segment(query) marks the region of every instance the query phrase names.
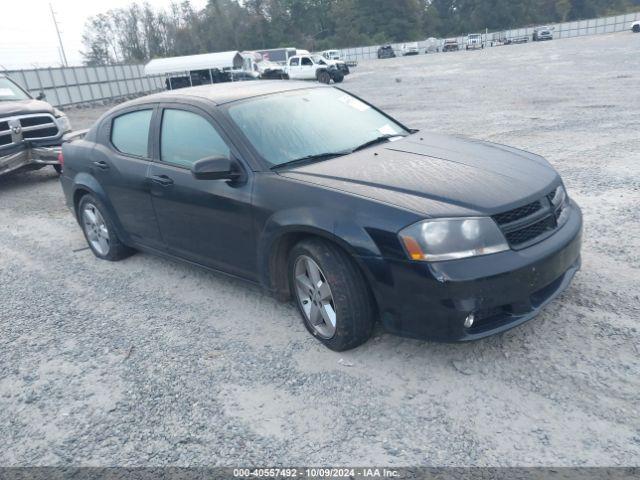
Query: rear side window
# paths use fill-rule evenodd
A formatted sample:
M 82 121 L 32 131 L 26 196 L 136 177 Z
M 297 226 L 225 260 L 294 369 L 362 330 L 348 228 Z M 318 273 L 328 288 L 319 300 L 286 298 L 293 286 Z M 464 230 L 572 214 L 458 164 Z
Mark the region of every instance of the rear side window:
M 187 111 L 172 109 L 164 109 L 161 132 L 161 161 L 189 168 L 198 160 L 214 156 L 230 157 L 230 149 L 212 125 L 200 115 Z
M 292 58 L 290 61 L 290 66 L 298 66 L 299 64 L 299 59 L 297 58 Z
M 132 112 L 121 115 L 117 117 L 113 120 L 111 135 L 111 141 L 117 150 L 123 153 L 136 156 L 148 157 L 148 143 L 149 129 L 153 111 L 150 109 Z

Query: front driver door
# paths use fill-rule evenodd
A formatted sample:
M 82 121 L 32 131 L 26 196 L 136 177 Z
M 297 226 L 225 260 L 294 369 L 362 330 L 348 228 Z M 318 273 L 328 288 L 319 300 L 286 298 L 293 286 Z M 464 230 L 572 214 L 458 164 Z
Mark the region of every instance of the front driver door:
M 289 60 L 289 65 L 288 74 L 290 79 L 299 79 L 300 77 L 300 58 L 296 56 L 295 57 L 291 57 Z
M 246 174 L 243 182 L 233 182 L 226 180 L 198 180 L 192 176 L 190 168 L 197 160 L 218 155 L 240 157 L 209 114 L 196 108 L 163 106 L 154 161 L 149 170 L 152 198 L 161 233 L 170 253 L 206 266 L 218 269 L 250 279 L 256 279 L 255 237 L 252 227 L 251 198 L 251 186 L 252 176 L 249 169 L 243 166 Z
M 316 78 L 316 67 L 310 57 L 301 57 L 300 62 L 300 73 L 298 78 L 308 80 Z

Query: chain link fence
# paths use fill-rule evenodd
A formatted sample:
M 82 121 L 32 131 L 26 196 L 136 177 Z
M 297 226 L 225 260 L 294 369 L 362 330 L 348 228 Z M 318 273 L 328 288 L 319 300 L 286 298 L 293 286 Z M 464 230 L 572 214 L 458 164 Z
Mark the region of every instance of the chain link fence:
M 633 22 L 640 20 L 640 12 L 621 15 L 569 22 L 544 25 L 552 28 L 553 39 L 560 39 L 590 35 L 629 31 Z M 486 47 L 495 45 L 498 38 L 502 40 L 513 40 L 526 38 L 531 41 L 536 26 L 496 32 L 469 32 L 473 33 L 481 33 L 483 43 Z M 355 61 L 376 59 L 379 45 L 341 49 L 341 55 L 347 61 Z M 441 51 L 445 39 L 436 39 L 432 42 L 424 41 L 417 42 L 421 54 L 429 47 Z M 464 49 L 466 44 L 466 36 L 451 37 L 449 38 L 457 40 L 460 49 Z M 402 55 L 402 43 L 390 44 L 397 55 Z

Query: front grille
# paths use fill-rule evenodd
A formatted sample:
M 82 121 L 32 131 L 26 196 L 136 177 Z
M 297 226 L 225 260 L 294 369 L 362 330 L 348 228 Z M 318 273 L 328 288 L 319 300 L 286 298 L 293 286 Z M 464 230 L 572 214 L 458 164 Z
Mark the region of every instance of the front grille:
M 58 134 L 58 130 L 57 126 L 50 126 L 35 130 L 27 131 L 23 133 L 23 139 L 31 139 L 47 137 L 54 137 Z
M 27 127 L 40 125 L 49 124 L 53 121 L 49 116 L 35 116 L 33 117 L 25 117 L 20 119 L 21 126 L 24 128 Z
M 499 214 L 493 216 L 493 219 L 500 225 L 510 223 L 512 222 L 528 216 L 540 210 L 542 206 L 540 201 L 536 201 L 527 205 Z
M 7 117 L 0 119 L 0 147 L 4 147 L 21 144 L 25 141 L 44 140 L 53 139 L 59 136 L 60 132 L 53 116 L 47 113 L 42 113 Z
M 555 189 L 540 199 L 523 206 L 504 212 L 497 214 L 492 217 L 502 231 L 507 241 L 512 248 L 517 249 L 524 248 L 546 237 L 551 232 L 557 228 L 559 219 L 564 207 L 565 206 L 561 205 L 554 209 L 552 202 L 556 193 Z
M 550 215 L 535 223 L 514 231 L 506 233 L 505 236 L 510 245 L 515 246 L 519 246 L 526 243 L 547 232 L 554 230 L 556 227 L 556 221 L 555 216 Z

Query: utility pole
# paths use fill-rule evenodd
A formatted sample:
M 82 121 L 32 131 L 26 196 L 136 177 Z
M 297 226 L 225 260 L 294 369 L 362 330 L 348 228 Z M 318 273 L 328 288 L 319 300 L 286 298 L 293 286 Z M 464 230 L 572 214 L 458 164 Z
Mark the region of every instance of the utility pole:
M 56 31 L 59 43 L 59 46 L 63 61 L 64 66 L 68 68 L 68 64 L 66 56 L 62 42 L 60 33 L 57 20 L 51 3 L 49 3 L 49 5 L 53 21 Z

